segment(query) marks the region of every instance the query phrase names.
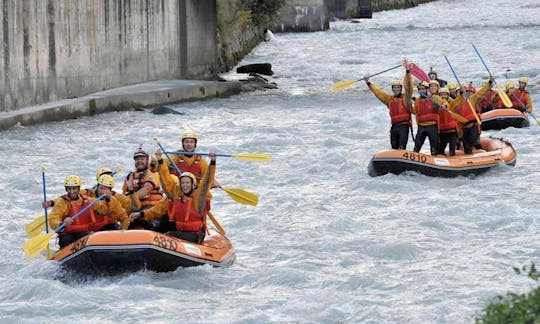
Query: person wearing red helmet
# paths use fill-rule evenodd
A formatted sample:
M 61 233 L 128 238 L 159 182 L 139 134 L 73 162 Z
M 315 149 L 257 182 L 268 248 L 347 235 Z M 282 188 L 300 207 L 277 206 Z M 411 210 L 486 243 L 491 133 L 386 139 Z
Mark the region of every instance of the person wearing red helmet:
M 479 99 L 485 95 L 493 84 L 493 76 L 490 74 L 489 79 L 481 89 L 477 91 L 471 83 L 464 87 L 465 97 L 461 92 L 456 99 L 462 103 L 455 108 L 454 112 L 462 116 L 463 118 L 463 122 L 458 122 L 463 130 L 463 149 L 466 154 L 472 154 L 473 147 L 480 149 L 482 148 L 480 144 L 480 126 L 477 122 L 477 118 L 478 110 L 477 106 Z
M 390 140 L 392 149 L 401 149 L 405 150 L 407 145 L 409 133 L 409 128 L 411 127 L 412 91 L 412 80 L 410 70 L 406 67 L 406 72 L 403 81 L 397 80 L 392 81 L 391 85 L 392 89 L 392 94 L 385 92 L 369 81 L 369 76 L 364 76 L 364 80 L 374 95 L 388 107 L 388 111 L 391 119 Z M 405 59 L 403 61 L 403 66 L 407 67 L 409 62 Z

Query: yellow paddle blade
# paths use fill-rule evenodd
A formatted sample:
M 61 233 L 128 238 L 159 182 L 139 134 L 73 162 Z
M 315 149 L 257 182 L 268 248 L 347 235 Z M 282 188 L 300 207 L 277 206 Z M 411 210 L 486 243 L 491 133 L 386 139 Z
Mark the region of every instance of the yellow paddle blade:
M 49 246 L 49 242 L 51 237 L 56 233 L 54 232 L 50 232 L 52 233 L 42 233 L 36 236 L 24 244 L 23 249 L 26 254 L 32 258 L 36 256 L 43 250 Z
M 45 215 L 41 215 L 30 223 L 26 225 L 25 230 L 29 237 L 34 237 L 43 231 L 45 231 Z
M 265 154 L 247 153 L 241 153 L 237 154 L 232 154 L 231 157 L 240 159 L 248 161 L 261 162 L 265 162 L 270 160 L 271 156 L 270 154 Z
M 208 215 L 211 220 L 216 227 L 217 230 L 220 234 L 225 235 L 226 233 L 222 226 L 221 226 L 217 220 L 210 211 L 208 211 Z
M 256 206 L 257 206 L 259 198 L 256 194 L 248 192 L 244 190 L 237 188 L 219 187 L 223 190 L 235 201 L 241 204 Z
M 511 108 L 513 106 L 512 102 L 508 96 L 501 87 L 497 84 L 497 92 L 499 96 L 502 100 L 504 104 L 507 108 Z
M 345 81 L 341 81 L 335 84 L 334 83 L 333 90 L 334 92 L 338 92 L 343 90 L 351 86 L 357 82 L 359 81 L 357 80 L 343 80 Z

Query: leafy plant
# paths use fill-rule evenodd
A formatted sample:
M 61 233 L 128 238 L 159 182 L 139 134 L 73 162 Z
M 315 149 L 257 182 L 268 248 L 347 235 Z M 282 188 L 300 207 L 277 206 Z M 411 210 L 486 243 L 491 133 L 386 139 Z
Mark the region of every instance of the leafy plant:
M 510 292 L 503 296 L 499 295 L 484 308 L 481 317 L 476 318 L 476 323 L 526 323 L 535 324 L 540 323 L 540 286 L 531 291 L 523 294 L 516 294 Z M 540 275 L 533 262 L 530 267 L 524 266 L 521 268 L 513 268 L 517 274 L 525 274 L 534 281 L 539 281 Z

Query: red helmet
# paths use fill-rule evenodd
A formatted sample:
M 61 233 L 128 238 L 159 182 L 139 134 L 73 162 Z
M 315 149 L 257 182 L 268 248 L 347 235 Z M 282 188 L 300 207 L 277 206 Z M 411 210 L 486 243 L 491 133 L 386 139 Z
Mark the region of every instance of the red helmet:
M 466 88 L 465 90 L 468 92 L 470 92 L 475 93 L 476 91 L 476 90 L 472 84 L 471 82 Z

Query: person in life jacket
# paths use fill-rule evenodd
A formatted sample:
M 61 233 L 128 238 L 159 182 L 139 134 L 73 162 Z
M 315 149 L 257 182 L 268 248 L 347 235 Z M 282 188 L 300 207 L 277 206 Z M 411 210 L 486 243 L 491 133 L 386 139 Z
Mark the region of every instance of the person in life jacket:
M 518 89 L 515 89 L 511 94 L 511 99 L 513 103 L 513 107 L 518 109 L 521 111 L 533 112 L 533 107 L 532 100 L 530 95 L 525 89 L 529 81 L 527 77 L 521 77 L 518 81 Z
M 158 172 L 152 172 L 149 168 L 149 164 L 150 158 L 148 153 L 142 149 L 142 145 L 134 152 L 133 157 L 135 166 L 135 170 L 129 173 L 125 179 L 122 189 L 123 193 L 129 195 L 134 193 L 138 196 L 140 203 L 140 210 L 144 210 L 150 208 L 158 203 L 163 197 L 163 193 L 160 186 L 160 178 Z M 157 230 L 160 225 L 156 223 L 147 223 L 141 220 L 138 220 L 130 225 L 130 228 L 143 228 Z
M 426 137 L 428 137 L 430 142 L 430 149 L 431 155 L 438 155 L 438 149 L 439 138 L 438 134 L 439 118 L 438 106 L 447 110 L 448 103 L 440 98 L 437 94 L 430 97 L 427 92 L 430 85 L 426 81 L 422 81 L 418 86 L 419 98 L 415 100 L 412 112 L 416 115 L 416 119 L 418 127 L 415 142 L 414 151 L 419 153 L 425 141 Z
M 198 183 L 203 178 L 208 169 L 208 164 L 204 158 L 200 155 L 194 154 L 171 154 L 170 156 L 172 160 L 176 165 L 177 169 L 169 163 L 171 162 L 167 159 L 164 163 L 169 166 L 169 170 L 173 175 L 179 176 L 177 168 L 183 172 L 189 172 L 195 175 Z M 185 152 L 191 152 L 195 153 L 196 151 L 199 135 L 193 131 L 189 130 L 181 133 L 182 151 Z M 219 183 L 215 178 L 211 188 L 219 187 Z
M 111 190 L 113 196 L 121 205 L 127 213 L 140 210 L 141 204 L 139 198 L 135 192 L 131 193 L 122 194 L 115 191 Z M 86 188 L 81 190 L 81 193 L 86 196 L 96 198 L 99 196 L 98 191 L 98 184 L 92 188 Z M 102 167 L 97 170 L 96 175 L 96 180 L 99 185 L 99 178 L 103 175 L 108 175 L 112 177 L 113 172 L 110 168 L 106 167 Z
M 75 175 L 69 175 L 65 178 L 64 183 L 66 194 L 59 199 L 56 199 L 54 206 L 48 218 L 50 228 L 54 230 L 64 222 L 66 223 L 66 227 L 58 233 L 58 243 L 61 248 L 95 231 L 117 228 L 116 221 L 121 221 L 123 229 L 127 229 L 129 223 L 129 219 L 125 211 L 112 195 L 110 189 L 114 183 L 111 184 L 111 177 L 98 186 L 98 192 L 105 195 L 104 200 L 98 201 L 90 208 L 74 219 L 72 217 L 87 206 L 93 202 L 96 198 L 89 198 L 80 194 L 81 179 Z
M 174 176 L 170 174 L 169 169 L 163 161 L 161 148 L 156 151 L 156 157 L 160 166 L 159 171 L 160 175 L 165 186 L 166 197 L 160 203 L 149 209 L 144 211 L 132 213 L 130 216 L 131 221 L 141 218 L 147 221 L 157 218 L 166 211 L 170 225 L 170 230 L 164 234 L 177 237 L 191 242 L 202 243 L 206 233 L 206 222 L 207 214 L 210 209 L 210 200 L 207 196 L 209 190 L 213 179 L 215 177 L 216 161 L 216 155 L 212 151 L 207 155 L 211 158 L 208 171 L 198 185 L 195 175 L 189 172 L 183 172 L 179 177 L 179 182 L 176 182 Z
M 454 100 L 457 96 L 460 89 L 460 86 L 455 82 L 449 82 L 447 85 L 447 87 L 449 91 L 449 99 L 448 101 Z
M 381 102 L 387 106 L 391 121 L 390 137 L 390 141 L 392 149 L 400 149 L 405 150 L 407 145 L 409 133 L 409 128 L 411 128 L 412 90 L 412 79 L 408 63 L 405 58 L 403 61 L 403 66 L 406 67 L 406 71 L 403 81 L 395 80 L 391 83 L 392 94 L 385 92 L 369 81 L 369 75 L 364 76 L 364 80 L 371 91 Z
M 482 113 L 495 109 L 496 107 L 493 102 L 494 98 L 497 94 L 497 91 L 493 90 L 493 85 L 491 85 L 485 95 L 480 98 L 479 97 L 478 108 L 479 112 Z
M 463 131 L 463 149 L 466 154 L 472 154 L 473 146 L 477 149 L 482 149 L 480 142 L 480 125 L 478 125 L 475 114 L 479 117 L 478 106 L 479 99 L 484 96 L 493 84 L 493 77 L 491 74 L 488 80 L 482 88 L 477 91 L 472 84 L 472 82 L 464 89 L 465 97 L 461 92 L 456 99 L 461 101 L 462 103 L 454 108 L 453 112 L 457 113 L 463 117 L 463 121 L 458 121 Z
M 449 148 L 449 156 L 455 156 L 456 152 L 458 138 L 457 131 L 457 122 L 454 118 L 449 111 L 440 108 L 439 113 L 439 154 L 445 155 L 445 151 L 447 144 Z M 451 100 L 449 97 L 449 90 L 447 87 L 443 87 L 438 91 L 440 98 L 448 102 L 448 110 L 451 111 L 460 103 L 456 100 Z

